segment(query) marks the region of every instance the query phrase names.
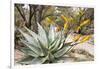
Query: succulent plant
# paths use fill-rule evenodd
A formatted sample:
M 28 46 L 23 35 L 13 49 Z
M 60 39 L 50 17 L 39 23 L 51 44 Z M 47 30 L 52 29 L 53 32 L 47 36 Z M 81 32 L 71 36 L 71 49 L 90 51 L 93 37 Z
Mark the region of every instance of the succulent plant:
M 55 31 L 51 25 L 49 31 L 47 31 L 38 23 L 37 22 L 38 26 L 38 34 L 37 34 L 34 32 L 30 30 L 26 27 L 23 28 L 27 31 L 22 31 L 24 30 L 20 29 L 19 30 L 22 35 L 24 37 L 20 39 L 21 41 L 25 46 L 26 47 L 21 48 L 21 51 L 25 54 L 25 58 L 24 58 L 20 61 L 18 62 L 21 64 L 34 64 L 41 63 L 39 64 L 48 63 L 57 63 L 66 53 L 67 55 L 67 53 L 72 46 L 71 47 L 70 43 L 65 43 L 65 39 L 64 35 L 63 30 L 62 30 L 58 32 Z

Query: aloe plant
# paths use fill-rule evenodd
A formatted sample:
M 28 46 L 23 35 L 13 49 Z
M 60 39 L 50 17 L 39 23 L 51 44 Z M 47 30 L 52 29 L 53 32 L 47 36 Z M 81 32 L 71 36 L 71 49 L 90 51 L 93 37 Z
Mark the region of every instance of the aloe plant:
M 21 42 L 26 46 L 22 48 L 21 51 L 25 54 L 25 58 L 24 58 L 18 63 L 23 64 L 34 64 L 41 63 L 39 64 L 48 63 L 55 63 L 59 61 L 66 53 L 67 55 L 67 53 L 72 46 L 71 47 L 70 43 L 65 43 L 65 39 L 64 35 L 63 30 L 58 32 L 54 32 L 56 31 L 52 28 L 52 25 L 49 30 L 50 31 L 47 31 L 38 23 L 37 22 L 38 26 L 38 34 L 37 34 L 34 32 L 30 30 L 26 27 L 23 28 L 26 30 L 25 32 L 21 29 L 19 29 L 20 32 L 24 38 L 19 39 L 21 40 Z

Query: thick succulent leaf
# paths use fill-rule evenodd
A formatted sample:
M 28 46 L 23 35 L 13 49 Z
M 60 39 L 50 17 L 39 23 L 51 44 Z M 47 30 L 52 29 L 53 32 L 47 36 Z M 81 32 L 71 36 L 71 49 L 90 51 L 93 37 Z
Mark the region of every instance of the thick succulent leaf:
M 54 60 L 54 56 L 51 54 L 48 55 L 44 57 L 40 57 L 36 59 L 39 59 L 35 62 L 34 60 L 35 64 L 37 63 L 42 63 L 41 64 L 45 63 L 49 63 L 50 61 L 53 62 Z M 37 61 L 38 61 L 39 62 L 37 62 Z
M 32 64 L 42 64 L 43 63 L 42 60 L 44 58 L 35 58 L 32 60 Z
M 50 43 L 54 41 L 55 39 L 59 37 L 63 37 L 63 36 L 62 32 L 64 31 L 55 32 L 54 27 L 53 29 L 51 25 L 50 27 L 49 34 L 49 39 Z
M 59 50 L 65 46 L 66 46 L 65 43 L 65 39 L 66 38 L 62 37 L 60 45 L 57 50 Z M 69 46 L 68 44 L 67 46 Z
M 38 40 L 40 40 L 40 42 L 44 45 L 46 46 L 46 49 L 47 47 L 45 44 L 45 41 L 41 38 L 43 37 L 41 37 L 32 31 L 25 27 L 25 28 L 33 37 L 34 41 L 33 42 L 33 46 L 35 42 L 35 46 L 39 46 L 37 47 L 41 48 L 39 45 Z
M 33 38 L 37 41 L 39 40 L 37 40 L 38 38 L 38 34 L 37 34 L 34 32 L 30 30 L 26 27 L 23 27 L 29 32 L 30 36 L 31 34 Z
M 28 57 L 24 57 L 21 61 L 17 62 L 17 63 L 21 64 L 26 65 L 32 64 L 32 61 L 34 58 L 30 56 L 26 56 Z
M 25 47 L 20 50 L 26 55 L 29 55 L 34 57 L 38 57 L 38 55 L 34 52 L 28 48 Z
M 66 52 L 67 54 L 67 52 L 70 48 L 70 46 L 66 47 L 67 46 L 64 47 L 56 52 L 57 53 L 54 53 L 55 58 L 58 58 L 63 56 L 63 54 L 64 56 Z
M 52 45 L 56 40 L 57 42 L 58 37 L 57 36 L 54 40 L 49 42 L 49 45 Z
M 59 39 L 55 39 L 52 43 L 52 44 L 49 45 L 49 48 L 51 51 L 52 47 L 53 49 L 56 44 L 58 40 Z
M 45 63 L 48 59 L 48 55 L 46 56 L 41 59 L 42 63 Z
M 45 63 L 48 59 L 48 55 L 44 57 L 33 58 L 35 59 L 32 60 L 32 64 L 41 64 Z
M 26 40 L 31 44 L 32 44 L 37 47 L 38 45 L 38 44 L 34 38 L 30 35 L 26 33 L 25 33 L 21 30 L 19 28 L 19 30 Z
M 46 44 L 45 40 L 44 40 L 39 36 L 38 40 L 40 41 L 45 48 L 48 48 L 48 44 Z
M 20 29 L 19 30 L 26 40 L 30 42 L 31 44 L 33 40 L 32 38 L 29 34 L 25 33 Z
M 55 51 L 62 45 L 60 44 L 65 42 L 64 41 L 63 37 L 62 32 L 59 32 L 57 36 L 58 36 L 55 46 L 51 49 L 51 51 Z
M 21 42 L 24 44 L 30 49 L 38 55 L 41 56 L 43 56 L 43 54 L 42 54 L 40 49 L 37 47 L 31 44 L 30 44 L 24 40 L 21 39 Z
M 20 61 L 18 63 L 25 65 L 34 64 L 43 64 L 48 58 L 48 56 L 47 56 L 43 58 L 40 57 L 34 58 L 30 56 L 28 56 L 24 58 Z
M 50 50 L 52 51 L 56 51 L 59 47 L 61 42 L 61 38 L 59 38 L 56 43 L 54 47 L 52 47 L 54 48 Z
M 53 26 L 50 26 L 49 33 L 48 38 L 49 36 L 49 40 L 50 42 L 54 41 L 55 37 L 55 32 L 53 28 L 51 27 Z
M 58 48 L 57 50 L 61 49 L 63 47 L 64 43 L 62 42 Z
M 48 44 L 48 40 L 46 31 L 44 30 L 42 26 L 38 23 L 37 22 L 38 26 L 38 32 L 39 36 L 43 39 L 41 39 L 43 44 L 47 46 Z
M 48 51 L 48 47 L 47 49 L 46 46 L 45 47 L 39 39 L 38 42 L 41 48 L 40 48 L 42 53 L 44 54 L 42 55 L 47 55 Z
M 53 62 L 54 60 L 55 59 L 53 54 L 49 53 L 49 57 L 48 55 L 49 61 Z

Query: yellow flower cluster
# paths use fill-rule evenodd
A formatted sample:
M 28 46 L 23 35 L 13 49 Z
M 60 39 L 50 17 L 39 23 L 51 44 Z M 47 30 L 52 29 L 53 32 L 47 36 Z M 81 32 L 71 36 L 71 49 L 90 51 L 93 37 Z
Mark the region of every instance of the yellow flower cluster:
M 76 30 L 77 33 L 81 28 L 79 25 Z
M 65 22 L 64 25 L 64 30 L 67 30 L 68 26 L 68 18 L 63 15 L 61 15 L 61 17 L 64 21 Z
M 46 18 L 49 24 L 54 24 L 54 23 L 51 19 L 47 17 L 48 18 Z
M 78 43 L 83 43 L 87 41 L 91 38 L 91 35 L 81 36 L 83 35 L 77 34 L 79 35 L 75 36 L 73 40 L 74 42 L 78 41 Z
M 61 18 L 66 22 L 68 22 L 67 16 L 66 18 L 64 15 L 61 15 Z
M 65 31 L 68 27 L 68 24 L 66 22 L 64 25 L 64 29 Z
M 90 19 L 88 19 L 84 21 L 80 24 L 81 27 L 85 25 L 90 23 Z
M 90 19 L 88 19 L 84 21 L 76 28 L 76 32 L 78 32 L 81 28 L 81 27 L 90 23 Z
M 91 38 L 91 35 L 86 35 L 88 36 L 83 37 L 79 43 L 83 43 L 87 41 Z

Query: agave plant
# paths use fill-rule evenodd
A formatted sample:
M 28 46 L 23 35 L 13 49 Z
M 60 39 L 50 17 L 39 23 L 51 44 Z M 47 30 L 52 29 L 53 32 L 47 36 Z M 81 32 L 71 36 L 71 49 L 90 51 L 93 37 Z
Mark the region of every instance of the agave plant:
M 37 34 L 34 32 L 30 30 L 26 27 L 23 28 L 27 31 L 23 31 L 22 29 L 19 29 L 20 32 L 24 38 L 19 39 L 21 40 L 21 42 L 26 46 L 22 48 L 21 51 L 25 54 L 25 58 L 20 61 L 19 63 L 22 64 L 34 64 L 41 63 L 39 64 L 48 63 L 55 63 L 59 61 L 62 57 L 68 53 L 71 48 L 72 47 L 71 42 L 67 43 L 65 43 L 65 39 L 66 39 L 64 36 L 63 30 L 58 32 L 55 32 L 55 31 L 52 26 L 50 27 L 49 31 L 47 31 L 38 23 L 37 22 L 38 26 L 38 34 Z

